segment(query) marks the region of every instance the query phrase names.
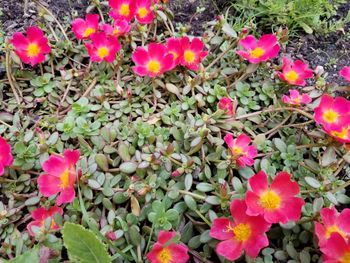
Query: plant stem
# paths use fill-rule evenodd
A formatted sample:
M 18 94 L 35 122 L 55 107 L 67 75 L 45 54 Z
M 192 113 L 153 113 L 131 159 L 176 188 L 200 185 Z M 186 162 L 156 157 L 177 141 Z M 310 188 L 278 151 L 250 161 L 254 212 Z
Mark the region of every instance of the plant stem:
M 207 199 L 205 198 L 207 197 L 200 195 L 184 190 L 178 190 L 180 194 L 181 193 L 182 194 L 191 196 L 197 199 L 203 200 Z M 173 189 L 167 189 L 167 191 L 171 191 Z
M 222 58 L 231 50 L 232 50 L 233 47 L 237 45 L 237 40 L 235 40 L 235 41 L 231 43 L 227 49 L 219 55 L 206 67 L 204 71 L 206 72 L 207 71 L 214 65 Z
M 195 210 L 195 211 L 199 217 L 201 217 L 202 220 L 210 227 L 211 227 L 211 224 L 199 210 Z
M 286 107 L 282 107 L 278 108 L 271 108 L 264 110 L 259 111 L 243 115 L 236 117 L 236 120 L 239 120 L 244 119 L 262 114 L 271 112 L 280 111 L 294 111 L 299 113 L 310 119 L 314 119 L 313 115 L 310 114 L 298 108 Z
M 12 78 L 12 74 L 10 63 L 10 50 L 7 50 L 6 53 L 6 71 L 8 80 L 13 93 L 15 98 L 18 105 L 19 106 L 21 102 L 21 100 L 18 94 L 17 93 L 16 88 L 14 82 Z

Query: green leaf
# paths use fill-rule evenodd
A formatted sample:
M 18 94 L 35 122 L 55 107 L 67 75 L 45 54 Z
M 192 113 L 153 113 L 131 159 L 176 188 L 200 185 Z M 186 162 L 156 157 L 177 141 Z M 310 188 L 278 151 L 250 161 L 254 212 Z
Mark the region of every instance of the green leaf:
M 125 162 L 120 165 L 120 171 L 127 174 L 131 174 L 135 172 L 137 168 L 137 164 L 132 162 Z
M 8 262 L 17 263 L 25 263 L 29 262 L 34 263 L 39 263 L 39 249 L 37 248 L 32 249 L 34 250 L 27 251 L 21 255 L 10 261 Z
M 64 244 L 68 251 L 69 256 L 71 260 L 78 260 L 84 263 L 104 263 L 111 262 L 111 258 L 107 252 L 106 246 L 101 242 L 91 230 L 88 230 L 77 224 L 66 222 L 64 226 L 62 231 Z

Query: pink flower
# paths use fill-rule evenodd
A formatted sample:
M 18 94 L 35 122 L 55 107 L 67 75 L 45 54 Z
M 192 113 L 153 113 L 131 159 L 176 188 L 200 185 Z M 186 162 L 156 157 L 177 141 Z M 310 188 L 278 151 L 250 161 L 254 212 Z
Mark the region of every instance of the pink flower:
M 117 239 L 115 232 L 111 231 L 108 231 L 105 236 L 106 236 L 109 240 L 114 241 Z
M 304 205 L 304 199 L 295 196 L 299 193 L 299 187 L 297 182 L 291 181 L 291 176 L 285 172 L 279 172 L 269 187 L 268 183 L 268 178 L 265 172 L 261 171 L 249 179 L 249 183 L 251 190 L 246 193 L 247 214 L 253 216 L 262 215 L 267 222 L 272 223 L 286 223 L 289 221 L 296 221 L 300 218 L 302 206 Z
M 330 208 L 323 208 L 320 212 L 322 223 L 318 222 L 315 223 L 315 233 L 318 238 L 318 242 L 321 247 L 325 245 L 333 233 L 338 233 L 344 238 L 348 238 L 350 235 L 350 209 L 345 209 L 340 213 L 333 207 Z
M 346 263 L 350 262 L 350 245 L 349 240 L 344 239 L 339 233 L 333 233 L 329 239 L 324 246 L 320 248 L 324 255 L 323 263 Z
M 51 52 L 51 49 L 48 44 L 48 39 L 44 35 L 43 31 L 39 28 L 35 26 L 27 28 L 27 38 L 21 33 L 18 32 L 14 33 L 13 37 L 11 41 L 15 49 L 16 54 L 19 56 L 23 63 L 30 64 L 34 66 L 45 61 L 45 55 Z
M 85 43 L 85 45 L 87 49 L 90 56 L 91 61 L 96 62 L 100 62 L 105 61 L 109 63 L 111 63 L 115 60 L 117 52 L 121 49 L 121 46 L 117 38 L 113 37 L 109 37 L 103 32 L 99 32 L 92 35 L 91 38 L 92 43 Z
M 129 22 L 130 21 L 132 20 L 135 14 L 135 0 L 109 0 L 109 4 L 112 9 L 109 14 L 114 20 L 123 19 Z
M 315 121 L 323 126 L 325 130 L 328 130 L 341 132 L 343 127 L 347 127 L 350 123 L 350 103 L 346 99 L 342 97 L 338 97 L 333 99 L 330 95 L 326 94 L 321 97 L 320 105 L 314 110 L 315 116 Z
M 170 240 L 176 237 L 176 232 L 172 231 L 165 231 L 161 230 L 158 236 L 158 240 L 153 246 L 151 250 L 147 255 L 147 259 L 152 263 L 184 263 L 188 262 L 189 258 L 188 253 L 188 249 L 185 245 L 181 244 L 177 244 Z
M 34 220 L 27 225 L 27 229 L 29 233 L 31 236 L 35 236 L 35 234 L 32 229 L 33 225 L 34 226 L 40 228 L 42 232 L 45 228 L 45 220 L 50 217 L 51 221 L 50 230 L 57 230 L 60 228 L 59 227 L 54 220 L 54 216 L 56 213 L 62 215 L 63 215 L 63 209 L 59 207 L 55 206 L 52 207 L 48 209 L 48 210 L 43 207 L 38 208 L 35 210 L 31 212 L 31 215 Z
M 226 143 L 229 148 L 231 154 L 231 158 L 236 161 L 237 165 L 240 167 L 251 166 L 255 163 L 253 159 L 257 156 L 257 150 L 255 146 L 249 145 L 251 143 L 251 139 L 245 134 L 241 134 L 238 138 L 234 140 L 232 136 L 233 135 L 227 134 L 224 138 L 225 143 Z
M 204 48 L 204 43 L 198 38 L 194 38 L 191 42 L 188 37 L 182 37 L 180 40 L 181 43 L 182 53 L 180 60 L 181 65 L 186 67 L 191 70 L 196 71 L 199 69 L 199 66 L 203 59 L 207 56 L 208 52 L 203 50 Z
M 218 108 L 224 111 L 230 116 L 234 116 L 235 114 L 235 106 L 233 102 L 230 98 L 226 97 L 222 97 L 219 101 L 218 106 Z
M 290 96 L 284 95 L 283 95 L 282 99 L 283 103 L 294 105 L 308 104 L 312 102 L 312 101 L 311 97 L 307 94 L 300 94 L 297 90 L 293 89 L 290 89 L 289 92 Z
M 249 35 L 240 41 L 239 44 L 246 50 L 240 50 L 236 53 L 243 58 L 251 63 L 255 64 L 275 58 L 279 54 L 280 48 L 277 38 L 274 34 L 266 34 L 261 37 L 257 42 L 256 38 L 252 35 Z
M 77 39 L 86 39 L 90 37 L 93 34 L 97 32 L 99 23 L 99 15 L 95 14 L 87 14 L 85 18 L 85 20 L 81 18 L 78 18 L 73 21 L 72 26 L 72 30 L 74 33 Z
M 282 72 L 277 72 L 277 73 L 281 80 L 285 81 L 292 85 L 303 86 L 306 84 L 305 79 L 310 78 L 312 78 L 313 74 L 313 70 L 309 69 L 308 65 L 301 61 L 302 60 L 297 60 L 293 63 L 286 57 L 283 58 L 283 63 Z
M 120 20 L 118 20 L 115 21 L 113 26 L 112 26 L 108 24 L 103 24 L 101 27 L 102 30 L 108 35 L 116 37 L 122 36 L 126 34 L 126 33 L 130 31 L 131 27 L 130 25 L 127 21 L 118 19 Z
M 4 174 L 5 168 L 11 166 L 13 162 L 13 157 L 11 151 L 11 147 L 4 138 L 0 136 L 0 175 L 1 176 Z
M 342 143 L 349 143 L 350 141 L 350 124 L 347 124 L 347 125 L 340 127 L 335 130 L 329 129 L 324 128 L 324 129 L 327 133 L 338 141 Z
M 182 60 L 183 52 L 182 48 L 181 39 L 179 38 L 168 38 L 166 42 L 167 42 L 167 49 L 168 53 L 173 55 L 174 67 L 175 67 L 180 64 L 181 60 Z
M 256 258 L 262 248 L 268 246 L 269 242 L 265 233 L 270 229 L 270 224 L 266 222 L 262 216 L 249 216 L 246 212 L 247 208 L 244 200 L 233 200 L 230 206 L 230 210 L 233 220 L 232 221 L 224 217 L 214 219 L 210 232 L 210 236 L 221 241 L 216 248 L 216 253 L 231 261 L 238 259 L 241 255 L 244 250 L 248 256 L 252 258 Z
M 40 193 L 44 196 L 47 197 L 60 193 L 55 203 L 59 206 L 64 203 L 68 203 L 72 202 L 75 196 L 75 191 L 74 186 L 77 179 L 76 164 L 80 157 L 80 152 L 77 150 L 65 150 L 63 157 L 59 155 L 52 155 L 42 164 L 42 168 L 46 173 L 38 177 L 38 184 Z
M 154 16 L 153 12 L 151 9 L 151 0 L 135 0 L 135 9 L 136 19 L 139 23 L 144 24 L 149 24 L 153 22 Z
M 346 66 L 344 67 L 343 67 L 339 73 L 341 77 L 342 76 L 346 81 L 350 82 L 350 67 Z
M 144 47 L 138 47 L 132 55 L 132 59 L 135 63 L 137 65 L 133 67 L 134 72 L 141 76 L 145 76 L 154 77 L 161 75 L 165 72 L 170 70 L 173 66 L 173 56 L 167 52 L 165 45 L 154 43 L 149 44 L 147 51 Z

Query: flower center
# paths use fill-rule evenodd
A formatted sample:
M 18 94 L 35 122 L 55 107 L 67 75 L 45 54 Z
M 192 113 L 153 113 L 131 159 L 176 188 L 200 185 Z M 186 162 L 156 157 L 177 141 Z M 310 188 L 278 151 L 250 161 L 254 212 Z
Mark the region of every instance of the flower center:
M 166 248 L 163 248 L 160 252 L 158 256 L 158 260 L 162 263 L 170 263 L 171 259 L 172 261 L 172 256 L 170 250 Z
M 129 16 L 130 14 L 130 8 L 128 4 L 122 4 L 119 11 L 120 15 L 125 16 Z
M 84 32 L 83 37 L 88 37 L 92 34 L 95 33 L 96 30 L 93 28 L 87 27 L 89 28 L 86 28 Z
M 259 58 L 265 54 L 265 52 L 262 48 L 258 47 L 257 47 L 251 51 L 250 52 L 251 56 L 256 59 Z
M 161 66 L 159 62 L 155 60 L 151 60 L 147 65 L 148 70 L 153 73 L 159 73 L 160 71 Z
M 296 71 L 292 70 L 288 72 L 285 75 L 285 77 L 288 81 L 293 82 L 297 80 L 299 76 L 299 75 Z
M 109 55 L 109 49 L 105 47 L 100 47 L 97 52 L 99 57 L 103 59 L 104 58 Z
M 144 7 L 142 7 L 138 9 L 138 14 L 140 18 L 143 18 L 147 16 L 148 14 L 148 10 Z
M 281 202 L 281 198 L 274 192 L 270 190 L 268 190 L 260 196 L 260 203 L 263 208 L 267 210 L 274 210 L 280 207 Z
M 67 169 L 61 174 L 60 178 L 61 182 L 60 187 L 63 189 L 67 188 L 70 184 L 69 180 L 69 176 L 70 174 L 68 169 Z
M 169 53 L 173 55 L 173 60 L 176 60 L 177 59 L 179 55 L 174 51 L 169 51 Z
M 340 263 L 350 263 L 350 252 L 346 252 L 342 257 Z
M 29 57 L 33 57 L 37 56 L 40 52 L 40 46 L 39 48 L 38 44 L 34 43 L 30 43 L 28 46 L 27 51 L 27 53 Z
M 234 238 L 238 241 L 239 241 L 243 242 L 248 240 L 250 237 L 252 233 L 251 227 L 247 224 L 243 223 L 240 223 L 231 229 L 234 234 Z
M 120 31 L 119 27 L 118 27 L 114 28 L 114 29 L 112 34 L 115 35 L 119 35 Z
M 193 51 L 189 50 L 186 50 L 184 53 L 184 58 L 187 63 L 193 63 L 195 59 L 195 55 Z
M 338 113 L 331 109 L 328 110 L 323 113 L 323 119 L 328 123 L 332 123 L 336 122 L 339 116 Z
M 238 146 L 232 148 L 232 153 L 235 155 L 240 155 L 244 153 L 244 150 L 240 147 L 236 147 Z
M 326 232 L 325 235 L 327 239 L 329 239 L 331 235 L 331 234 L 336 233 L 340 234 L 341 236 L 345 238 L 346 236 L 346 234 L 342 231 L 339 229 L 337 225 L 333 225 L 331 226 L 326 228 Z

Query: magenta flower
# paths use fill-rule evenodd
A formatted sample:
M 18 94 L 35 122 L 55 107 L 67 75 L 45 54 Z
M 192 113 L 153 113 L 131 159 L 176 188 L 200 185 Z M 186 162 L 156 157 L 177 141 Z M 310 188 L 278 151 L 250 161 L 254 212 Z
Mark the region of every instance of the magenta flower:
M 313 74 L 313 71 L 309 68 L 307 64 L 306 64 L 300 60 L 297 60 L 293 63 L 286 57 L 283 58 L 283 63 L 282 72 L 277 72 L 277 73 L 281 80 L 285 81 L 292 85 L 303 86 L 306 84 L 305 79 L 310 78 L 312 78 Z
M 0 136 L 0 176 L 2 176 L 3 175 L 5 171 L 5 167 L 11 166 L 13 162 L 13 157 L 11 151 L 11 147 L 4 138 Z
M 48 209 L 46 209 L 43 207 L 38 208 L 35 210 L 31 212 L 31 216 L 34 220 L 27 225 L 27 229 L 29 233 L 31 236 L 35 236 L 34 231 L 33 233 L 32 227 L 35 226 L 43 230 L 45 226 L 45 220 L 50 217 L 51 221 L 50 230 L 57 230 L 60 228 L 59 227 L 54 220 L 54 216 L 56 213 L 62 215 L 63 215 L 63 209 L 59 207 L 55 206 L 52 207 Z
M 265 172 L 261 171 L 249 179 L 249 183 L 251 190 L 246 193 L 247 214 L 253 216 L 262 215 L 267 222 L 272 223 L 286 223 L 289 221 L 296 221 L 300 218 L 302 206 L 304 205 L 304 199 L 295 196 L 299 194 L 299 187 L 297 182 L 291 181 L 291 176 L 285 172 L 279 172 L 269 187 L 268 183 L 268 178 Z
M 233 220 L 223 217 L 214 219 L 210 232 L 210 236 L 221 241 L 216 248 L 216 253 L 232 261 L 238 259 L 241 255 L 244 250 L 248 256 L 252 258 L 256 258 L 262 248 L 268 246 L 269 242 L 265 232 L 267 232 L 271 225 L 265 221 L 262 216 L 250 216 L 246 214 L 247 208 L 244 200 L 233 200 L 230 206 L 230 210 Z
M 231 160 L 232 158 L 236 162 L 239 167 L 252 166 L 254 163 L 254 159 L 257 155 L 257 150 L 255 146 L 251 145 L 250 146 L 251 140 L 246 134 L 241 134 L 238 138 L 234 140 L 232 135 L 228 134 L 224 137 L 224 140 L 228 147 L 231 155 Z
M 342 237 L 346 238 L 350 238 L 350 209 L 343 209 L 339 214 L 335 207 L 325 208 L 321 209 L 320 213 L 322 222 L 315 222 L 315 233 L 318 239 L 319 246 L 324 246 L 333 233 L 339 233 Z
M 231 116 L 231 117 L 235 115 L 235 106 L 233 102 L 230 98 L 226 97 L 222 97 L 219 101 L 218 106 L 218 108 L 226 112 L 227 115 Z
M 350 67 L 346 66 L 344 67 L 343 67 L 339 73 L 346 81 L 350 82 Z
M 87 39 L 93 34 L 97 32 L 99 24 L 99 15 L 95 14 L 87 14 L 85 18 L 85 20 L 81 18 L 78 18 L 73 21 L 72 26 L 72 30 L 74 33 L 77 39 Z
M 65 150 L 63 157 L 59 155 L 52 155 L 42 164 L 42 168 L 46 173 L 38 177 L 38 184 L 40 193 L 44 196 L 47 197 L 60 193 L 55 203 L 59 206 L 64 203 L 69 203 L 73 201 L 75 196 L 75 191 L 74 186 L 77 179 L 76 164 L 80 157 L 80 152 L 77 150 Z
M 129 23 L 125 20 L 123 20 L 119 19 L 114 22 L 113 26 L 112 26 L 108 24 L 103 24 L 101 27 L 101 28 L 106 34 L 110 36 L 119 37 L 124 35 L 130 31 L 131 27 Z
M 188 37 L 183 37 L 180 39 L 182 51 L 182 55 L 180 59 L 180 63 L 181 65 L 186 67 L 191 70 L 196 71 L 199 69 L 199 66 L 203 59 L 207 56 L 208 52 L 204 50 L 204 43 L 198 38 L 194 38 L 191 42 Z
M 96 62 L 100 62 L 105 61 L 112 64 L 116 57 L 117 52 L 121 49 L 121 46 L 117 38 L 108 36 L 103 32 L 99 32 L 92 35 L 91 38 L 92 43 L 85 43 L 85 45 L 87 49 L 90 56 L 91 61 Z
M 297 90 L 293 89 L 290 89 L 289 92 L 290 96 L 286 95 L 283 95 L 282 98 L 283 103 L 289 104 L 291 105 L 295 105 L 308 104 L 312 102 L 312 101 L 311 97 L 307 94 L 300 94 Z
M 240 40 L 239 43 L 245 50 L 240 50 L 236 53 L 241 56 L 243 59 L 247 60 L 251 63 L 255 64 L 275 58 L 279 54 L 280 48 L 277 38 L 274 34 L 266 34 L 261 37 L 257 42 L 256 38 L 252 35 L 249 35 L 243 39 Z
M 17 54 L 23 63 L 30 64 L 34 66 L 45 61 L 45 55 L 51 52 L 51 48 L 48 44 L 48 39 L 44 35 L 43 31 L 39 28 L 35 26 L 27 28 L 27 36 L 25 37 L 22 33 L 18 32 L 14 33 L 13 37 L 11 41 L 15 49 L 16 54 Z

